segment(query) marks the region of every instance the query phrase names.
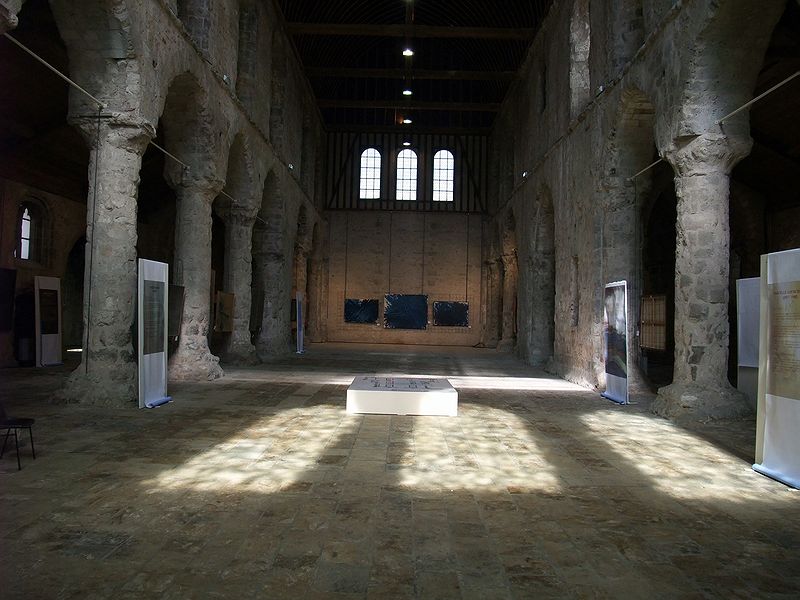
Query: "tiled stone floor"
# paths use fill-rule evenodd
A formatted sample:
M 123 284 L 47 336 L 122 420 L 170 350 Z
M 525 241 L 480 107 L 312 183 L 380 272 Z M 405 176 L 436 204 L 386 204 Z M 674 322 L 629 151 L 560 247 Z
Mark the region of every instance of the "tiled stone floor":
M 220 381 L 171 387 L 175 402 L 155 410 L 121 410 L 46 403 L 67 372 L 0 371 L 2 394 L 13 414 L 36 417 L 37 460 L 32 460 L 27 442 L 22 450 L 23 470 L 17 473 L 13 450 L 0 461 L 0 598 L 476 598 L 798 598 L 800 588 L 800 494 L 751 471 L 754 421 L 681 428 L 648 413 L 648 399 L 624 408 L 491 351 L 325 345 L 267 367 L 232 370 Z M 350 416 L 344 413 L 345 387 L 356 373 L 448 375 L 461 396 L 459 417 Z

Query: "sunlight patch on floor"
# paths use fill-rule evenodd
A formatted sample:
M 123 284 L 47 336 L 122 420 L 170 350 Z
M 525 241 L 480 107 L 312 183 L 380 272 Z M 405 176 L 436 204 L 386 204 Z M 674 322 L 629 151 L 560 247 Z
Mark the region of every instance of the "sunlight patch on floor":
M 608 447 L 597 449 L 598 455 L 607 454 L 609 462 L 618 463 L 622 457 L 631 485 L 650 485 L 676 499 L 687 500 L 698 500 L 742 498 L 742 491 L 751 492 L 753 497 L 762 499 L 766 488 L 773 487 L 769 481 L 753 473 L 749 463 L 719 448 L 709 441 L 667 420 L 639 414 L 633 414 L 622 411 L 603 411 L 579 416 L 583 426 L 598 436 L 600 442 Z
M 422 490 L 506 491 L 510 487 L 558 492 L 564 484 L 555 467 L 542 458 L 542 450 L 525 420 L 500 408 L 470 405 L 463 406 L 461 417 L 405 417 L 345 415 L 342 407 L 331 405 L 288 409 L 264 416 L 233 436 L 203 451 L 181 464 L 141 483 L 152 491 L 190 490 L 271 493 L 291 489 L 293 484 L 340 480 L 350 485 L 397 485 Z
M 587 392 L 586 388 L 559 378 L 546 376 L 539 377 L 483 376 L 454 375 L 446 376 L 430 373 L 384 372 L 375 374 L 361 373 L 345 375 L 338 373 L 321 371 L 284 373 L 266 373 L 259 377 L 245 371 L 232 373 L 227 375 L 239 381 L 251 382 L 264 380 L 293 382 L 300 381 L 307 384 L 322 385 L 340 385 L 349 386 L 357 376 L 366 375 L 380 377 L 427 378 L 441 378 L 448 379 L 452 386 L 457 389 L 510 390 L 533 391 L 564 391 Z

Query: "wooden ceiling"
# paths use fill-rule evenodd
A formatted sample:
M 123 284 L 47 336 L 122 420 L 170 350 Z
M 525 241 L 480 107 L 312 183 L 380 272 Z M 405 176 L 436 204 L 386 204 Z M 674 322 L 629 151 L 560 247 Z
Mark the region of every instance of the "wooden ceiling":
M 488 131 L 541 23 L 549 10 L 552 0 L 514 0 L 498 3 L 480 0 L 280 0 L 279 4 L 287 23 L 287 28 L 312 86 L 326 126 L 332 130 L 382 130 L 405 129 L 451 133 Z M 403 57 L 404 48 L 413 48 L 414 56 Z M 412 119 L 412 125 L 401 124 L 405 117 Z M 411 89 L 412 96 L 403 96 L 403 89 Z

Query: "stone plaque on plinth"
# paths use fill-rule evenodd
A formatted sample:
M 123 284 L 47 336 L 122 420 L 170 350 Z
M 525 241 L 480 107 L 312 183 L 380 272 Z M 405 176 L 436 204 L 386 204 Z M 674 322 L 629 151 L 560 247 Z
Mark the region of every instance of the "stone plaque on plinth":
M 353 413 L 407 415 L 457 416 L 458 393 L 445 378 L 422 378 L 357 376 L 347 391 L 346 412 Z

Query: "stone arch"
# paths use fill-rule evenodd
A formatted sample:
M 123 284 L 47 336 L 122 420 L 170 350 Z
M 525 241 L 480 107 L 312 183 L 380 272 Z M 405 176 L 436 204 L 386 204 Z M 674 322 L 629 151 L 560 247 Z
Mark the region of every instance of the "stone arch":
M 699 136 L 706 132 L 719 133 L 729 138 L 728 144 L 734 143 L 732 138 L 741 138 L 734 144 L 741 147 L 728 150 L 729 168 L 749 152 L 749 111 L 745 110 L 730 118 L 720 128 L 716 121 L 750 100 L 771 34 L 783 11 L 785 2 L 762 2 L 758 0 L 742 0 L 735 2 L 708 3 L 702 7 L 703 12 L 695 17 L 699 26 L 693 42 L 698 51 L 694 52 L 690 61 L 686 61 L 681 80 L 683 86 L 680 109 L 676 114 L 671 133 L 673 143 L 685 142 L 688 136 Z
M 531 365 L 544 366 L 552 359 L 555 335 L 555 217 L 552 196 L 548 188 L 544 187 L 539 191 L 536 201 L 536 209 L 533 227 L 533 247 L 532 276 L 533 280 L 531 306 L 528 352 Z
M 232 208 L 256 211 L 258 207 L 255 186 L 255 176 L 251 150 L 244 133 L 239 132 L 234 137 L 229 149 L 224 191 L 232 197 L 235 201 L 229 199 Z
M 141 95 L 139 89 L 130 85 L 130 81 L 139 78 L 140 64 L 137 60 L 133 24 L 128 12 L 126 0 L 51 0 L 50 4 L 69 55 L 69 69 L 71 78 L 100 100 L 107 104 L 108 108 L 135 119 L 138 115 Z M 97 114 L 98 108 L 95 103 L 77 90 L 70 89 L 70 116 Z
M 214 150 L 214 139 L 211 120 L 207 104 L 207 95 L 197 77 L 191 71 L 186 71 L 173 78 L 168 87 L 159 124 L 164 134 L 164 143 L 167 150 L 181 161 L 189 165 L 186 173 L 184 166 L 172 159 L 165 161 L 165 177 L 172 187 L 179 185 L 188 177 L 192 179 L 217 179 L 217 170 L 215 161 L 209 159 L 218 155 Z
M 211 0 L 177 0 L 177 13 L 178 17 L 190 35 L 202 52 L 209 52 L 211 21 Z
M 627 87 L 621 94 L 620 105 L 612 139 L 611 151 L 614 161 L 610 168 L 617 170 L 616 175 L 626 182 L 634 175 L 653 161 L 653 150 L 655 146 L 655 109 L 653 104 L 643 92 L 637 88 Z
M 654 169 L 639 173 L 659 158 L 655 143 L 655 108 L 649 98 L 639 89 L 630 87 L 622 90 L 615 124 L 607 145 L 609 159 L 603 192 L 605 200 L 601 203 L 603 272 L 602 277 L 604 282 L 623 280 L 627 282 L 628 297 L 627 308 L 627 362 L 629 370 L 629 384 L 637 386 L 644 382 L 639 368 L 640 356 L 637 334 L 640 320 L 640 302 L 643 286 L 643 258 L 641 252 L 644 227 L 643 210 L 650 198 Z M 599 311 L 594 318 L 601 323 L 603 316 Z M 665 227 L 674 227 L 674 223 L 664 223 Z M 598 309 L 602 309 L 602 302 L 597 302 Z M 598 354 L 602 356 L 602 348 L 598 347 Z

